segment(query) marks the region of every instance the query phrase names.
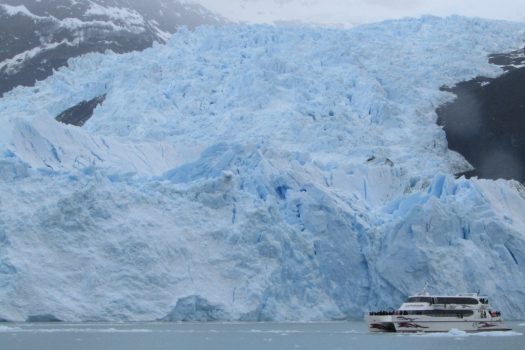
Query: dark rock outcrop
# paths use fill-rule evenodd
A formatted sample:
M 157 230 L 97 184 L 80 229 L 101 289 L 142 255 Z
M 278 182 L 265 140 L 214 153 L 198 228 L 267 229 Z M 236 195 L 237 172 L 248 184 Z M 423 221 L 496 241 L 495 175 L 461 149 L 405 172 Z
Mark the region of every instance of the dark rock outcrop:
M 489 62 L 493 64 L 501 66 L 506 72 L 511 71 L 518 68 L 515 67 L 524 66 L 525 64 L 525 49 L 521 50 L 517 50 L 509 53 L 499 54 L 493 54 L 489 56 Z
M 55 118 L 58 121 L 67 124 L 78 126 L 83 126 L 86 121 L 93 115 L 94 110 L 98 105 L 102 104 L 106 97 L 105 94 L 94 98 L 88 101 L 82 101 L 76 105 L 64 111 Z
M 525 56 L 522 49 L 508 54 L 494 55 L 490 56 L 490 62 L 502 66 L 506 73 L 495 79 L 479 77 L 470 81 L 462 82 L 451 88 L 442 88 L 457 95 L 456 100 L 437 109 L 438 123 L 443 126 L 447 136 L 449 148 L 460 153 L 474 166 L 474 170 L 464 174 L 468 177 L 473 176 L 491 179 L 514 179 L 521 182 L 525 181 L 525 66 Z

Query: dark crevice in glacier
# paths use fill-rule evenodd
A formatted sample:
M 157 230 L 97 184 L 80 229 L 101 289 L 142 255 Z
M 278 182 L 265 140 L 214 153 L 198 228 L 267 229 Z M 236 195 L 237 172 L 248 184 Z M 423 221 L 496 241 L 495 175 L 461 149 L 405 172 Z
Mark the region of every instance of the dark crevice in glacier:
M 231 219 L 232 224 L 235 224 L 236 220 L 237 210 L 235 205 L 233 205 L 232 212 L 232 221 Z
M 496 78 L 478 77 L 469 81 L 461 82 L 451 88 L 443 87 L 442 90 L 449 91 L 457 95 L 457 100 L 437 108 L 438 124 L 442 126 L 446 132 L 449 148 L 460 153 L 472 164 L 475 169 L 459 175 L 492 179 L 513 179 L 521 182 L 525 182 L 525 90 L 523 86 L 525 79 L 525 53 L 523 49 L 506 54 L 497 54 L 489 56 L 489 62 L 501 66 L 506 73 Z
M 514 253 L 513 252 L 508 246 L 505 246 L 505 247 L 516 264 L 516 265 L 520 265 L 519 264 Z
M 463 237 L 464 240 L 468 240 L 470 237 L 470 225 L 466 226 L 468 227 L 462 227 L 462 231 Z
M 289 190 L 288 186 L 284 185 L 280 185 L 275 188 L 275 190 L 278 196 L 281 200 L 285 200 L 286 199 L 286 195 L 288 188 Z

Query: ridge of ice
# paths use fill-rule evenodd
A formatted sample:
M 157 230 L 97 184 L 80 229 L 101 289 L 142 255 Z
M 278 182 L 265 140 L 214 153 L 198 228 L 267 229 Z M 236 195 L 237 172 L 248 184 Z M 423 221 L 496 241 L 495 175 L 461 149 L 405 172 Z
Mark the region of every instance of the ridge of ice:
M 448 150 L 444 132 L 436 124 L 435 107 L 454 98 L 438 88 L 479 75 L 496 76 L 502 71 L 486 61 L 489 53 L 510 51 L 524 45 L 524 24 L 455 17 L 425 17 L 362 26 L 348 31 L 312 28 L 279 28 L 264 26 L 230 26 L 178 31 L 166 45 L 157 45 L 141 53 L 84 55 L 33 88 L 17 88 L 0 99 L 0 318 L 24 321 L 28 315 L 51 314 L 62 320 L 150 320 L 163 318 L 190 296 L 236 320 L 297 320 L 358 319 L 369 308 L 397 307 L 403 298 L 430 282 L 437 293 L 452 293 L 481 290 L 508 319 L 525 315 L 525 270 L 525 189 L 519 182 L 454 178 L 453 174 L 470 166 L 461 156 Z M 104 94 L 106 98 L 83 128 L 61 125 L 53 117 L 74 105 Z

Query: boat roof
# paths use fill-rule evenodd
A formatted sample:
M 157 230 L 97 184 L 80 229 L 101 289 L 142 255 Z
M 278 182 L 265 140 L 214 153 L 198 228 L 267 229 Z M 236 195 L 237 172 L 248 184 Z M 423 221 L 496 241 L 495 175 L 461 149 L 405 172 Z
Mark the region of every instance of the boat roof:
M 410 295 L 409 298 L 417 297 L 421 297 L 442 298 L 452 298 L 450 297 L 459 298 L 488 298 L 488 297 L 484 295 L 480 295 L 476 293 L 463 293 L 452 295 L 444 295 L 430 294 L 426 293 L 428 294 L 422 294 Z

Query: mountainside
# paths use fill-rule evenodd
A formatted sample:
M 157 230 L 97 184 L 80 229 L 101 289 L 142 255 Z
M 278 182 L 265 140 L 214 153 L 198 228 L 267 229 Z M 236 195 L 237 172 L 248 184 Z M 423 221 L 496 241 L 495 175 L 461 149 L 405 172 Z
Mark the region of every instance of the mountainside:
M 506 73 L 496 78 L 477 77 L 469 81 L 461 82 L 452 88 L 444 87 L 458 96 L 456 100 L 441 107 L 437 110 L 439 123 L 443 126 L 447 134 L 449 148 L 460 152 L 475 168 L 464 175 L 469 176 L 476 176 L 493 179 L 504 178 L 525 182 L 525 91 L 522 87 L 525 80 L 525 51 L 521 49 L 510 53 L 491 55 L 490 62 L 502 66 Z
M 444 131 L 436 123 L 436 107 L 455 98 L 440 87 L 478 76 L 497 77 L 503 71 L 488 62 L 488 55 L 524 47 L 525 25 L 476 19 L 424 17 L 362 26 L 349 30 L 232 26 L 179 31 L 164 45 L 123 55 L 91 53 L 74 61 L 34 87 L 14 89 L 0 101 L 0 318 L 11 320 L 43 318 L 67 320 L 297 320 L 360 319 L 366 309 L 394 307 L 428 281 L 434 293 L 483 292 L 508 319 L 525 316 L 525 187 L 516 181 L 453 178 L 455 174 L 472 168 L 460 155 L 448 149 Z M 74 118 L 79 112 L 82 127 L 63 124 L 55 120 Z M 93 116 L 84 118 L 86 105 Z
M 218 24 L 224 21 L 198 5 L 184 4 L 174 0 L 91 0 L 80 1 L 70 0 L 0 0 L 0 79 L 0 96 L 17 85 L 32 86 L 36 80 L 41 80 L 52 74 L 53 70 L 66 64 L 68 59 L 89 52 L 102 52 L 109 50 L 120 53 L 144 49 L 156 42 L 164 43 L 180 26 L 194 27 L 203 24 Z

